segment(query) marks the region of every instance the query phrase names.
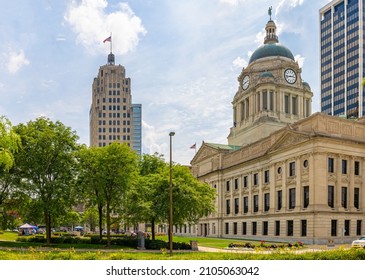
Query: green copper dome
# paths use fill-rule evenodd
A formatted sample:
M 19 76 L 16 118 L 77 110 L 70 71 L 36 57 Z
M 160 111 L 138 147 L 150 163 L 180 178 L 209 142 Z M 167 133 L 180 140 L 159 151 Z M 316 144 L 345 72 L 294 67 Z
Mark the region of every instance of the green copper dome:
M 259 77 L 261 78 L 270 77 L 274 77 L 272 73 L 267 71 L 266 71 L 262 73 L 261 73 Z
M 288 48 L 284 46 L 279 43 L 268 43 L 259 47 L 252 55 L 250 59 L 249 64 L 261 58 L 269 57 L 273 57 L 277 56 L 284 57 L 288 58 L 294 61 L 294 57 L 292 53 Z

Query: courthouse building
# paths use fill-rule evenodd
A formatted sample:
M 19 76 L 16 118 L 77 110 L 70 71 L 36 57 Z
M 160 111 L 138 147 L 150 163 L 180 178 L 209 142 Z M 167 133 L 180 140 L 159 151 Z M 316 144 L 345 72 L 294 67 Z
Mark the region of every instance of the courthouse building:
M 207 217 L 200 219 L 197 227 L 199 236 L 221 237 L 292 242 L 301 241 L 308 244 L 321 244 L 349 242 L 364 234 L 365 204 L 365 119 L 350 120 L 321 113 L 312 114 L 311 107 L 313 93 L 308 83 L 303 81 L 300 68 L 290 50 L 278 42 L 275 22 L 270 19 L 266 26 L 266 37 L 263 45 L 252 54 L 248 66 L 244 68 L 238 78 L 239 88 L 233 99 L 233 120 L 227 144 L 215 144 L 204 142 L 191 162 L 192 173 L 200 180 L 208 183 L 217 191 L 216 211 Z

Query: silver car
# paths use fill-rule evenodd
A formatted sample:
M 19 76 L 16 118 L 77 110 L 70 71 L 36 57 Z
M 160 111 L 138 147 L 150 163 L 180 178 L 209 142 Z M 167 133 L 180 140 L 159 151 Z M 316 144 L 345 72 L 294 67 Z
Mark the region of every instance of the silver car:
M 358 239 L 353 241 L 352 243 L 352 247 L 359 248 L 365 248 L 365 236 L 362 236 L 362 237 Z

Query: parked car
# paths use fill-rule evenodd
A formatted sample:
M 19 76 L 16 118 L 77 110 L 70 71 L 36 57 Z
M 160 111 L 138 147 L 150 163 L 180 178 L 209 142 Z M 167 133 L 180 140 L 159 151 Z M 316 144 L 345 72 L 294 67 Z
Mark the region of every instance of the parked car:
M 362 236 L 362 237 L 358 239 L 353 241 L 352 243 L 352 247 L 361 248 L 365 248 L 365 236 Z

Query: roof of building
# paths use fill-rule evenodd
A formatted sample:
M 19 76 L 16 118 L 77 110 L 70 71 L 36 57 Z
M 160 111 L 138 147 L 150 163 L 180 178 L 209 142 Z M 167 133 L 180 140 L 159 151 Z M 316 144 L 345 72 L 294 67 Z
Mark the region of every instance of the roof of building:
M 279 43 L 268 43 L 261 46 L 257 49 L 254 52 L 251 56 L 249 63 L 249 64 L 261 58 L 272 57 L 278 57 L 276 56 L 284 57 L 288 58 L 294 61 L 295 61 L 294 57 L 292 53 L 288 48 L 283 45 Z
M 311 88 L 309 84 L 308 83 L 303 81 L 303 86 L 309 90 L 311 90 Z
M 221 144 L 209 143 L 205 143 L 207 142 L 203 143 L 206 144 L 206 145 L 216 149 L 231 150 L 237 150 L 241 148 L 240 146 L 230 145 Z

